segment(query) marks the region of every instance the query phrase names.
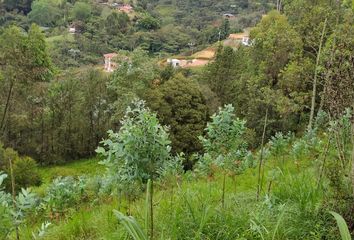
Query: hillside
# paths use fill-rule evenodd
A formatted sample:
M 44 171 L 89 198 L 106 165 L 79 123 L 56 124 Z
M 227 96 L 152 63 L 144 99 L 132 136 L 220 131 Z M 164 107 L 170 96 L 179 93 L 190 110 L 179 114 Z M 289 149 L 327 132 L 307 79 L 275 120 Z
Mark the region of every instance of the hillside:
M 351 239 L 354 235 L 354 22 L 354 3 L 350 0 L 331 1 L 283 0 L 133 0 L 0 0 L 0 239 L 8 240 L 37 239 L 91 239 L 178 240 L 199 239 L 242 240 Z

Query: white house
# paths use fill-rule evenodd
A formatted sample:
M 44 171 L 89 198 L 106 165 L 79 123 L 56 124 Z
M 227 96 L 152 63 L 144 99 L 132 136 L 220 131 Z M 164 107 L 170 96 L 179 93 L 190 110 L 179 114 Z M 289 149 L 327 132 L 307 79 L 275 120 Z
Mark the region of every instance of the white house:
M 175 68 L 177 68 L 181 66 L 181 61 L 177 59 L 167 59 L 167 63 L 168 63 L 174 67 Z
M 247 36 L 246 36 L 242 38 L 242 42 L 241 43 L 246 46 L 250 46 L 251 44 L 250 38 Z
M 104 54 L 104 70 L 107 72 L 112 72 L 116 69 L 117 65 L 113 60 L 114 58 L 118 56 L 118 54 L 114 53 L 107 53 L 109 54 Z
M 69 27 L 69 33 L 71 34 L 75 34 L 76 32 L 76 28 L 74 27 Z

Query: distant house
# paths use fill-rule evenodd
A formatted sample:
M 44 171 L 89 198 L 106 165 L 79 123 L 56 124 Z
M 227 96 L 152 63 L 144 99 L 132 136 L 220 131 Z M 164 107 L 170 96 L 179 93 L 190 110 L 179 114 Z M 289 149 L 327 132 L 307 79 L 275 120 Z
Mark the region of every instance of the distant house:
M 69 33 L 71 34 L 75 34 L 76 32 L 76 28 L 74 27 L 69 27 Z
M 177 68 L 181 66 L 181 61 L 178 59 L 167 59 L 167 63 L 171 65 L 172 67 Z
M 132 12 L 133 11 L 133 7 L 129 4 L 122 4 L 124 5 L 119 5 L 118 8 L 119 11 L 127 13 L 127 14 Z
M 247 36 L 248 37 L 243 37 L 242 42 L 241 43 L 246 46 L 251 46 L 251 42 L 249 37 Z
M 230 13 L 226 13 L 222 15 L 224 16 L 223 17 L 227 19 L 232 19 L 236 18 L 235 15 L 234 15 Z
M 107 72 L 112 72 L 117 68 L 117 64 L 113 61 L 114 58 L 118 56 L 118 54 L 114 53 L 107 53 L 109 54 L 104 54 L 104 70 Z
M 248 33 L 240 33 L 236 34 L 230 34 L 228 38 L 228 39 L 238 41 L 243 45 L 248 46 L 252 45 L 251 44 L 250 40 L 249 35 Z

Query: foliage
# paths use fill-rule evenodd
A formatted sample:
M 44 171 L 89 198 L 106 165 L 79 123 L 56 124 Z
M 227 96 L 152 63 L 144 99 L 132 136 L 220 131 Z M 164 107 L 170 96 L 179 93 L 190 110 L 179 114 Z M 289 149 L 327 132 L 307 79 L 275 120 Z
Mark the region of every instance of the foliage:
M 155 30 L 159 28 L 160 26 L 160 24 L 158 20 L 150 15 L 145 15 L 143 18 L 139 19 L 137 23 L 137 27 L 144 30 Z
M 123 182 L 128 183 L 135 180 L 142 181 L 155 178 L 158 170 L 164 162 L 169 160 L 171 147 L 169 146 L 170 142 L 168 138 L 167 128 L 160 125 L 158 120 L 155 114 L 151 113 L 149 109 L 145 108 L 145 101 L 136 101 L 132 103 L 133 106 L 127 108 L 125 116 L 121 122 L 122 126 L 117 134 L 112 131 L 108 131 L 109 139 L 102 141 L 103 147 L 99 147 L 96 152 L 103 155 L 106 159 L 102 162 L 107 168 L 111 174 L 117 176 Z
M 79 178 L 77 182 L 73 177 L 59 177 L 53 181 L 51 185 L 48 187 L 46 196 L 43 200 L 42 207 L 48 209 L 52 213 L 59 212 L 57 213 L 62 213 L 68 210 L 69 208 L 74 206 L 80 202 L 84 193 L 85 182 L 86 184 L 85 178 Z
M 241 173 L 246 167 L 243 160 L 246 152 L 246 144 L 243 139 L 243 134 L 245 133 L 246 127 L 245 128 L 246 121 L 235 118 L 233 105 L 225 105 L 225 108 L 220 108 L 218 114 L 214 114 L 211 118 L 213 120 L 207 124 L 206 133 L 206 137 L 199 137 L 203 145 L 206 154 L 210 156 L 213 161 L 213 163 L 225 171 L 230 171 L 237 174 Z
M 42 26 L 55 26 L 57 21 L 61 18 L 61 10 L 57 4 L 53 1 L 47 0 L 49 1 L 43 0 L 34 0 L 32 4 L 31 9 L 32 9 L 28 16 L 31 22 L 34 22 Z
M 92 9 L 90 4 L 83 2 L 77 1 L 77 3 L 76 1 L 72 10 L 72 15 L 74 19 L 84 21 L 88 19 L 91 15 Z
M 330 212 L 336 220 L 337 224 L 339 228 L 342 240 L 351 240 L 352 238 L 348 229 L 348 227 L 345 221 L 342 216 L 335 212 L 330 211 L 332 212 Z
M 347 16 L 348 21 L 338 26 L 334 32 L 329 38 L 324 51 L 324 58 L 323 63 L 324 67 L 325 83 L 324 99 L 326 108 L 335 118 L 340 116 L 347 107 L 352 107 L 354 94 L 352 90 L 354 85 L 353 77 L 350 75 L 354 65 L 354 60 L 352 52 L 354 51 L 353 32 L 354 29 L 353 24 L 353 12 Z
M 13 171 L 15 182 L 15 190 L 18 191 L 22 188 L 27 188 L 31 186 L 39 186 L 41 183 L 41 179 L 38 172 L 38 168 L 37 164 L 34 159 L 26 156 L 20 157 L 17 152 L 10 148 L 5 148 L 0 144 L 0 171 L 4 171 L 8 175 L 10 175 L 10 171 L 9 160 L 11 160 L 13 165 Z M 11 190 L 11 184 L 9 178 L 4 182 L 7 190 Z
M 172 150 L 176 153 L 183 152 L 188 155 L 201 150 L 201 146 L 198 140 L 197 136 L 202 135 L 208 118 L 208 110 L 203 96 L 198 87 L 198 85 L 191 80 L 179 75 L 178 75 L 147 93 L 145 98 L 152 110 L 157 112 L 157 116 L 161 122 L 169 127 L 169 131 L 172 144 Z
M 142 229 L 133 217 L 129 216 L 125 216 L 125 215 L 118 211 L 114 211 L 115 216 L 117 217 L 119 221 L 123 224 L 125 228 L 129 233 L 130 236 L 135 240 L 146 240 L 148 239 L 146 235 L 143 231 Z

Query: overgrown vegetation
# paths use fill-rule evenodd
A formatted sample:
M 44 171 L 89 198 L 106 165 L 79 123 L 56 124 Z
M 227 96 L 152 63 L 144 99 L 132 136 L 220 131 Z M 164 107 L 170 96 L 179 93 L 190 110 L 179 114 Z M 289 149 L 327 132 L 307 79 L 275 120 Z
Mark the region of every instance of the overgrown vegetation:
M 354 4 L 350 1 L 332 1 L 282 0 L 273 4 L 269 1 L 171 1 L 163 0 L 129 1 L 72 1 L 60 0 L 10 1 L 5 0 L 0 2 L 0 239 L 272 239 L 350 239 L 354 231 L 354 90 L 354 23 Z M 191 56 L 194 51 L 210 44 L 216 55 L 206 67 L 188 68 L 165 65 L 165 56 L 175 54 Z M 230 47 L 223 40 L 228 34 L 251 26 L 249 44 L 235 44 Z M 102 53 L 116 52 L 114 73 L 102 72 L 103 66 L 98 66 Z M 74 161 L 81 158 L 89 158 L 80 162 Z

